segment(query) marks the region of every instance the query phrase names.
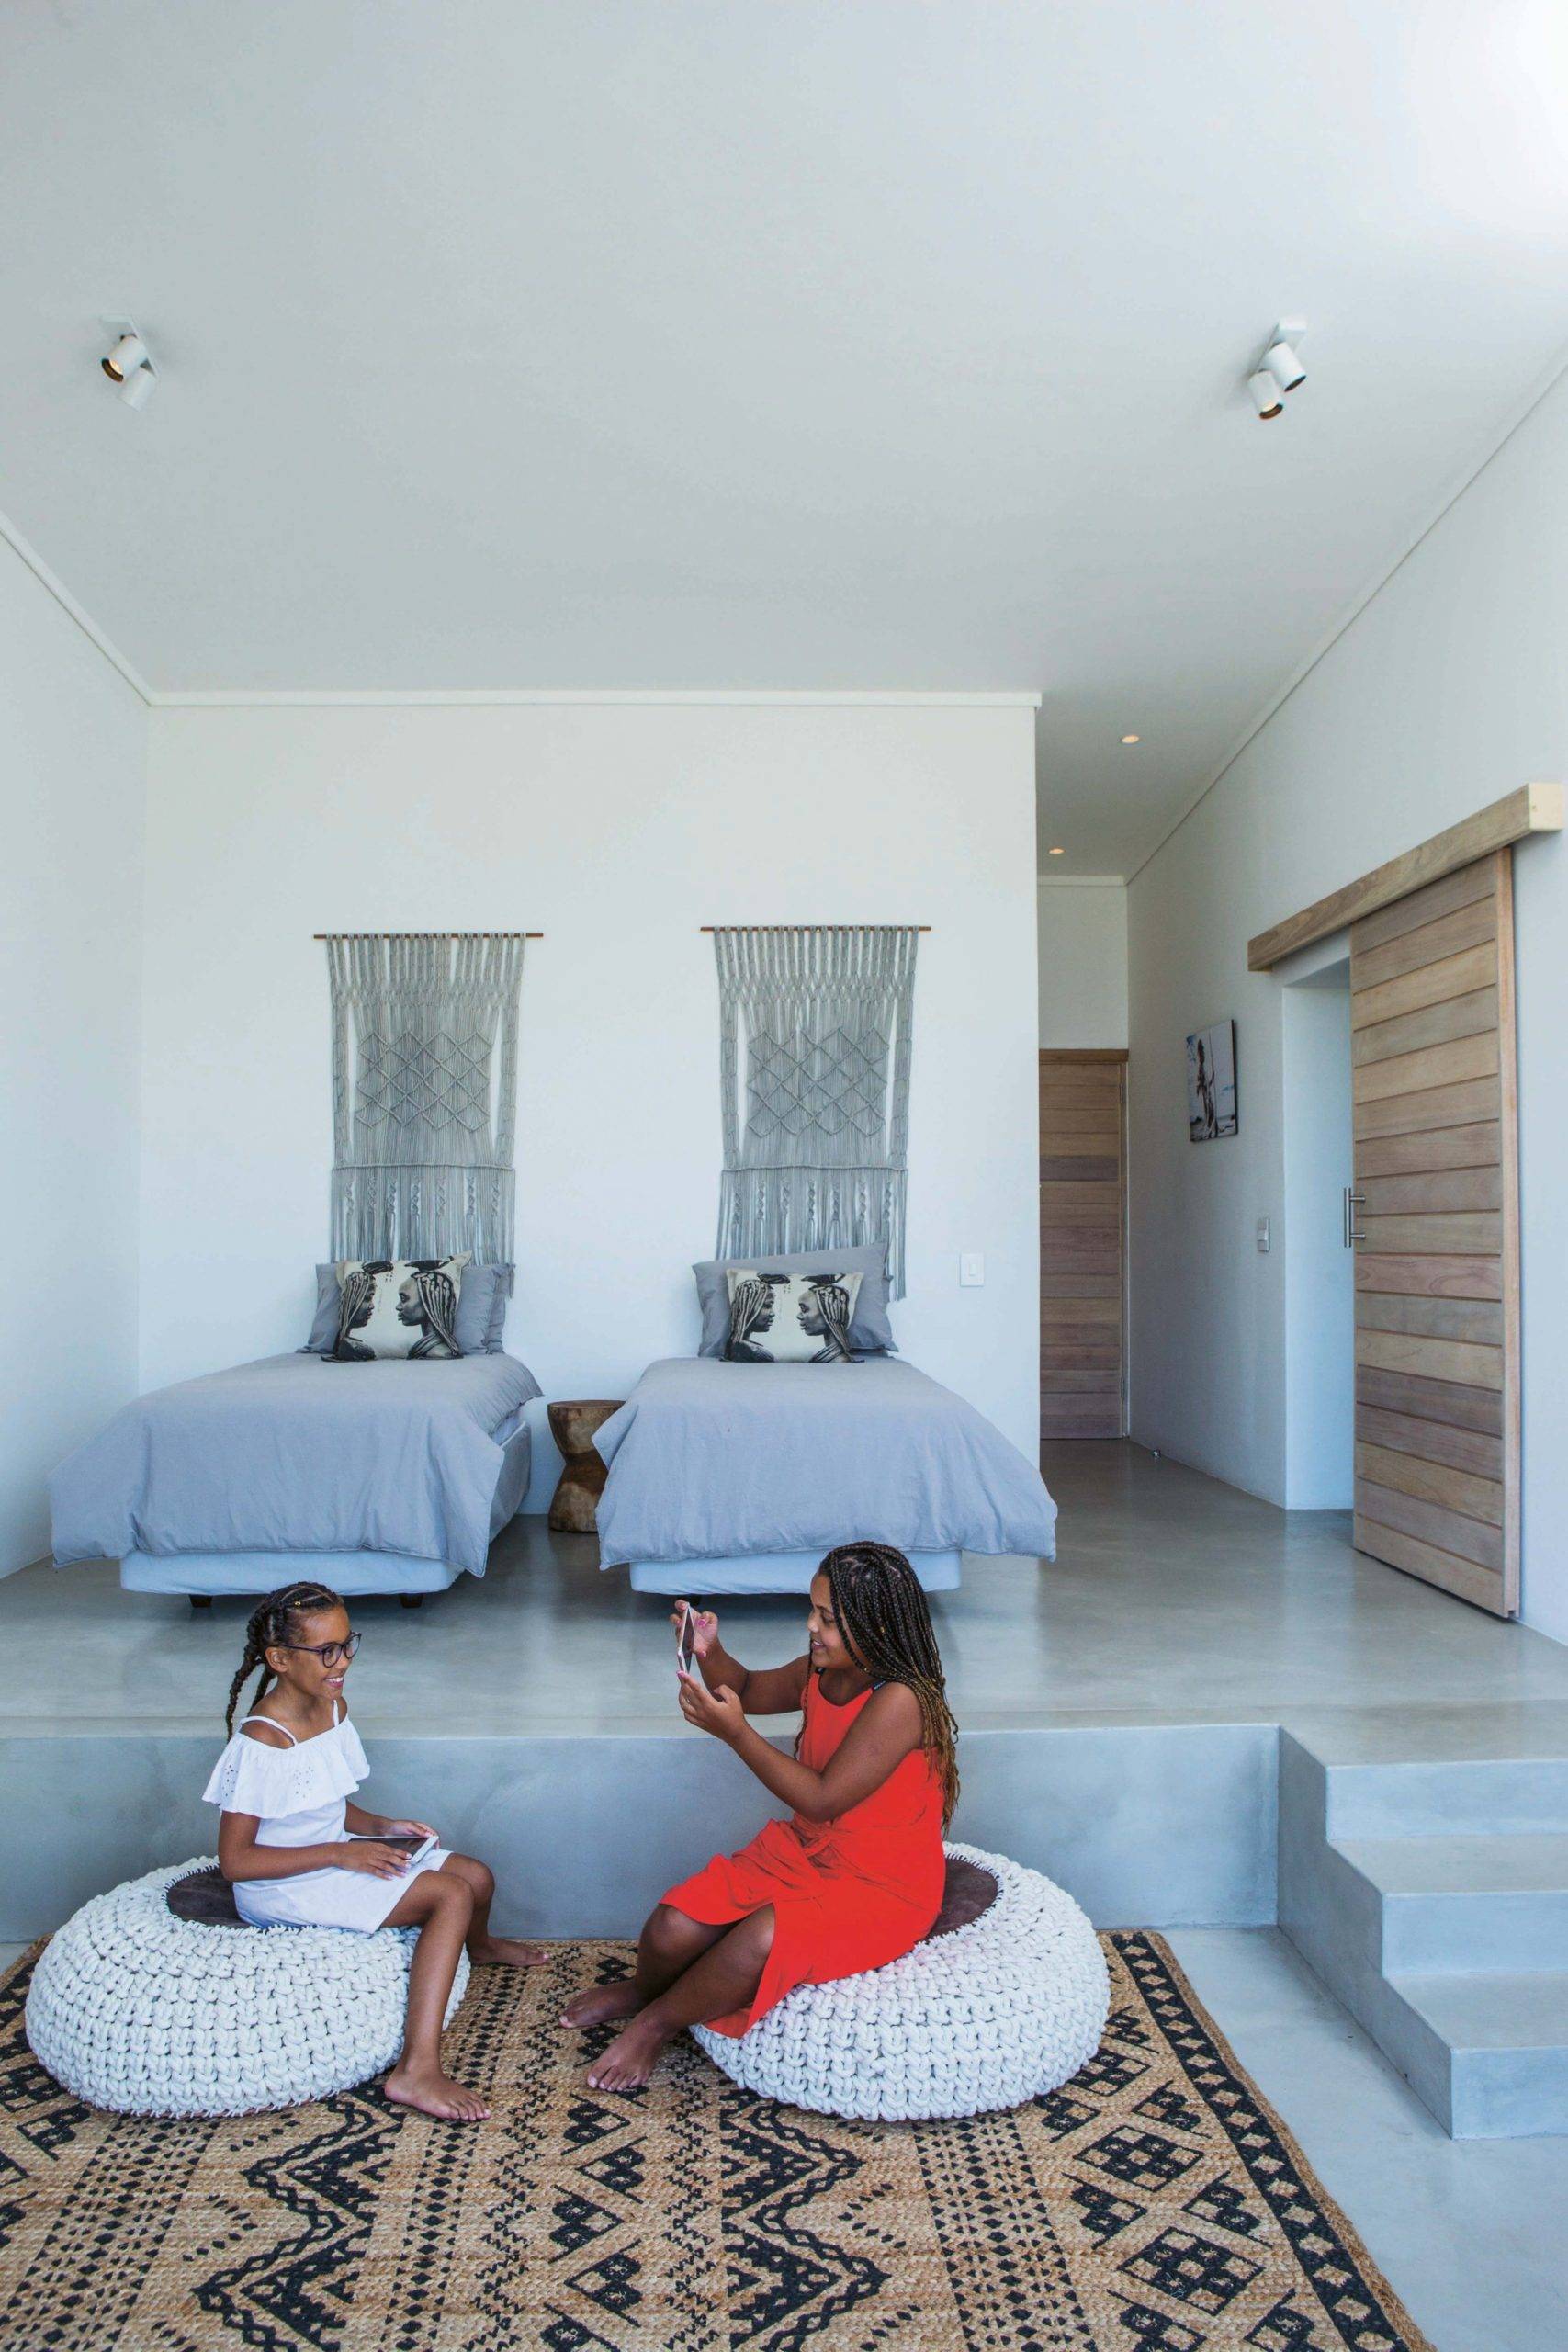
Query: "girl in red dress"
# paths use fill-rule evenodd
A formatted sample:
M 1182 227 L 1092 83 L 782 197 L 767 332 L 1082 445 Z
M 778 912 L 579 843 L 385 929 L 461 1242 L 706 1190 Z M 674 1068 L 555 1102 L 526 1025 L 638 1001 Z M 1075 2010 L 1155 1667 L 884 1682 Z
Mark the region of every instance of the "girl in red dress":
M 793 1808 L 789 1820 L 772 1820 L 739 1853 L 719 1858 L 667 1892 L 643 1928 L 634 1978 L 582 1994 L 567 2007 L 562 2022 L 580 2030 L 616 2018 L 629 2020 L 587 2077 L 594 2088 L 631 2092 L 647 2081 L 666 2042 L 693 2022 L 738 2037 L 797 1984 L 828 1982 L 897 1960 L 930 1932 L 942 1905 L 945 1870 L 942 1838 L 958 1793 L 956 1735 L 925 1596 L 905 1555 L 886 1544 L 856 1542 L 829 1552 L 811 1585 L 808 1654 L 773 1670 L 748 1670 L 723 1648 L 714 1614 L 696 1613 L 696 1648 L 703 1681 L 682 1676 L 680 1700 L 687 1720 L 728 1744 L 770 1793 Z M 793 1758 L 779 1753 L 748 1718 L 802 1712 L 805 1719 Z

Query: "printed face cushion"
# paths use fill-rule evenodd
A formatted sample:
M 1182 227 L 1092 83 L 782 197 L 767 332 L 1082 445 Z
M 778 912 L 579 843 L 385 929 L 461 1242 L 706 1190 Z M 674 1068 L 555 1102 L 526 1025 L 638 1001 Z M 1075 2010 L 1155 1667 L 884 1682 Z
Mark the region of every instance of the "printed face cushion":
M 340 1318 L 332 1360 L 342 1362 L 448 1358 L 462 1354 L 456 1337 L 457 1312 L 463 1271 L 469 1262 L 469 1252 L 438 1261 L 339 1261 Z
M 726 1270 L 731 1317 L 725 1353 L 728 1360 L 747 1363 L 843 1363 L 854 1361 L 849 1332 L 862 1277 L 858 1272 L 795 1275 L 769 1273 L 740 1266 Z

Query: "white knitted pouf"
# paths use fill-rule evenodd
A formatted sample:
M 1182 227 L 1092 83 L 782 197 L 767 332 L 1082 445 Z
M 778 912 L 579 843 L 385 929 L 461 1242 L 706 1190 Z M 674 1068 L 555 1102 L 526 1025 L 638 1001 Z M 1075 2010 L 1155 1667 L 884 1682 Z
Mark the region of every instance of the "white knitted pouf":
M 41 2065 L 60 2083 L 94 2108 L 141 2115 L 227 2115 L 310 2102 L 358 2084 L 394 2064 L 402 2043 L 409 1963 L 418 1931 L 386 1928 L 367 1935 L 332 1928 L 211 1926 L 176 1917 L 165 1900 L 170 1883 L 213 1864 L 199 1859 L 151 1872 L 86 1903 L 48 1943 L 35 1966 L 25 2011 L 28 2039 Z M 466 1993 L 470 1965 L 462 1954 L 446 2015 L 449 2024 Z
M 1109 2007 L 1108 1969 L 1092 1925 L 1072 1898 L 1040 1873 L 978 1849 L 953 1844 L 948 1857 L 977 1866 L 998 1882 L 996 1901 L 972 1922 L 923 1942 L 901 1959 L 875 1971 L 793 1991 L 738 2040 L 696 2026 L 694 2036 L 718 2065 L 744 2088 L 810 2110 L 871 2120 L 904 2120 L 974 2114 L 1016 2106 L 1060 2086 L 1087 2064 L 1100 2046 Z

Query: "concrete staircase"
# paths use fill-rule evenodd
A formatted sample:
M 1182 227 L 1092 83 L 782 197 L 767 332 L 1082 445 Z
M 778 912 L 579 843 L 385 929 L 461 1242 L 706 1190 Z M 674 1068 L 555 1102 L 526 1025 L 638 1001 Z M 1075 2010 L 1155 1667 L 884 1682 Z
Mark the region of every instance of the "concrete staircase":
M 1454 2138 L 1568 2132 L 1568 1758 L 1479 1758 L 1429 1762 L 1335 1760 L 1295 1732 L 1280 1732 L 1279 1911 L 1280 1926 Z

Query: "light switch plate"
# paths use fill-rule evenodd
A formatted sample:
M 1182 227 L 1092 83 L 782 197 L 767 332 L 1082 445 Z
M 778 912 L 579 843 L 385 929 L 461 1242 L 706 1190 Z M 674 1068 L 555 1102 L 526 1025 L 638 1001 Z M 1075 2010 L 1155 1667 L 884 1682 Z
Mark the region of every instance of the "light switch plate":
M 1268 1254 L 1271 1249 L 1271 1222 L 1267 1216 L 1258 1220 L 1257 1230 L 1257 1248 L 1259 1254 Z
M 962 1286 L 983 1286 L 985 1282 L 985 1261 L 983 1252 L 966 1252 L 960 1255 L 960 1282 Z

